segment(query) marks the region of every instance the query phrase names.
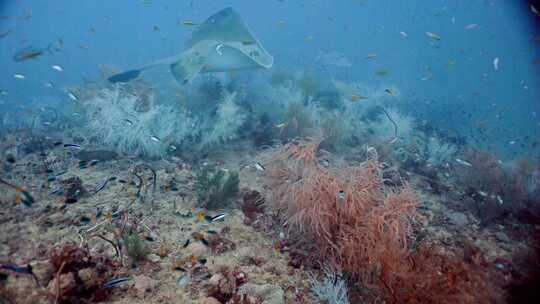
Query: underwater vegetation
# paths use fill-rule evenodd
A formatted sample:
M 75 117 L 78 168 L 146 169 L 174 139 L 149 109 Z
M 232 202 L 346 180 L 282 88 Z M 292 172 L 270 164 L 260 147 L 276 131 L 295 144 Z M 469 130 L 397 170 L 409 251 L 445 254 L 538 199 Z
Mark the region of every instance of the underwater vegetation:
M 341 270 L 358 280 L 361 287 L 377 291 L 384 300 L 393 303 L 490 303 L 498 297 L 494 283 L 489 280 L 489 275 L 481 269 L 483 261 L 467 262 L 459 258 L 459 253 L 443 253 L 426 243 L 415 241 L 415 236 L 424 220 L 418 212 L 418 197 L 407 183 L 400 187 L 387 187 L 384 183 L 376 149 L 367 147 L 367 159 L 358 166 L 352 167 L 325 168 L 319 164 L 318 151 L 320 140 L 288 143 L 278 152 L 268 170 L 269 186 L 272 190 L 272 201 L 276 210 L 282 210 L 291 233 L 301 235 L 302 243 L 322 263 Z M 455 276 L 467 276 L 457 281 Z
M 239 176 L 237 172 L 231 171 L 218 170 L 217 172 L 212 173 L 209 168 L 205 166 L 197 173 L 196 184 L 197 201 L 200 206 L 209 209 L 216 209 L 226 207 L 230 201 L 236 197 L 239 192 Z
M 141 238 L 138 233 L 125 233 L 122 240 L 128 256 L 132 259 L 134 263 L 144 260 L 148 255 L 151 252 L 145 243 Z
M 473 149 L 469 149 L 464 152 L 464 157 L 472 166 L 463 168 L 458 172 L 456 178 L 458 183 L 462 185 L 468 196 L 474 199 L 472 208 L 484 226 L 494 224 L 505 220 L 510 216 L 519 218 L 525 222 L 534 222 L 540 219 L 540 210 L 537 203 L 540 199 L 540 165 L 537 161 L 525 158 L 508 165 L 503 165 L 497 157 L 489 152 Z
M 198 95 L 205 100 L 211 100 L 212 104 L 206 107 L 193 107 L 193 111 L 167 103 L 142 82 L 137 88 L 127 84 L 123 87 L 99 89 L 97 92 L 84 94 L 92 97 L 86 99 L 80 96 L 79 103 L 87 123 L 80 131 L 88 138 L 108 148 L 120 153 L 127 153 L 150 157 L 160 157 L 170 154 L 178 153 L 184 150 L 191 152 L 207 150 L 237 138 L 239 129 L 244 123 L 246 116 L 237 104 L 237 94 L 222 91 L 221 86 L 217 87 L 218 93 L 222 96 L 220 100 L 210 99 L 213 95 Z M 192 104 L 196 105 L 203 100 L 197 99 Z

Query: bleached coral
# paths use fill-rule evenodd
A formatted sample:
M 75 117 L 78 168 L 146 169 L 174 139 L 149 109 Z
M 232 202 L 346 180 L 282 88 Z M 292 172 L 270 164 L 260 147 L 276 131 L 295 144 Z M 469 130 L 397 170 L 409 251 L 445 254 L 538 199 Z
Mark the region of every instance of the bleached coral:
M 339 272 L 335 271 L 330 268 L 325 268 L 323 271 L 324 277 L 322 280 L 318 280 L 313 273 L 308 273 L 309 280 L 311 284 L 311 290 L 316 297 L 321 303 L 336 304 L 348 304 L 348 294 L 345 280 L 344 280 Z
M 109 148 L 125 153 L 131 153 L 154 157 L 163 156 L 172 145 L 182 139 L 190 130 L 189 125 L 193 123 L 192 119 L 179 110 L 163 105 L 151 105 L 146 112 L 138 111 L 139 101 L 138 96 L 124 92 L 119 89 L 103 89 L 94 97 L 83 101 L 87 123 L 85 130 L 89 137 L 94 137 L 102 144 Z
M 241 108 L 235 103 L 236 93 L 226 93 L 222 102 L 218 105 L 215 120 L 208 133 L 203 136 L 201 143 L 202 148 L 226 142 L 235 139 L 238 135 L 238 131 L 244 122 L 247 116 L 243 112 Z
M 81 107 L 86 118 L 86 125 L 82 128 L 87 138 L 95 138 L 101 144 L 118 152 L 135 154 L 153 157 L 162 157 L 168 152 L 183 148 L 184 152 L 192 152 L 202 149 L 207 149 L 238 137 L 238 131 L 247 118 L 244 112 L 236 103 L 237 93 L 225 93 L 222 101 L 215 103 L 213 108 L 193 113 L 181 108 L 177 105 L 168 105 L 159 102 L 153 94 L 147 94 L 140 96 L 130 91 L 125 91 L 117 89 L 102 89 L 92 97 L 81 101 Z

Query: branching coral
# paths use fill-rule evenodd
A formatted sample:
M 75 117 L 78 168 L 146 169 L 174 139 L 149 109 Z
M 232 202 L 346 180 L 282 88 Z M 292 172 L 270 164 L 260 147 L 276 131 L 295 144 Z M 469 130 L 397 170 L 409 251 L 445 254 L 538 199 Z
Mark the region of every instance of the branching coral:
M 195 122 L 183 112 L 163 105 L 156 105 L 153 95 L 146 95 L 141 104 L 141 97 L 133 93 L 125 92 L 119 89 L 102 89 L 92 98 L 80 101 L 84 104 L 88 126 L 85 130 L 90 136 L 97 138 L 101 143 L 110 148 L 125 153 L 131 153 L 155 157 L 164 155 L 171 145 L 181 141 L 192 129 L 188 127 Z
M 323 303 L 334 304 L 349 304 L 346 282 L 341 276 L 341 274 L 329 268 L 325 268 L 323 272 L 324 276 L 322 280 L 317 280 L 314 274 L 309 274 L 309 280 L 311 284 L 311 289 L 314 294 L 319 301 Z
M 416 210 L 418 198 L 409 185 L 398 188 L 387 188 L 384 183 L 382 171 L 375 148 L 368 148 L 366 161 L 355 167 L 324 168 L 318 164 L 316 154 L 318 142 L 295 142 L 285 146 L 267 168 L 272 194 L 271 200 L 287 219 L 291 233 L 300 235 L 318 249 L 316 255 L 326 263 L 358 279 L 362 286 L 377 291 L 389 303 L 458 303 L 488 302 L 492 294 L 496 294 L 490 287 L 483 272 L 467 265 L 463 260 L 454 255 L 448 256 L 430 249 L 412 251 L 415 227 L 423 220 Z M 452 297 L 454 290 L 459 290 L 459 296 Z M 431 293 L 431 289 L 436 290 L 437 294 Z M 477 291 L 482 286 L 482 292 Z
M 223 101 L 218 106 L 214 123 L 206 134 L 202 137 L 201 146 L 206 147 L 214 146 L 217 144 L 221 144 L 230 140 L 235 139 L 238 135 L 238 131 L 246 119 L 246 115 L 241 110 L 239 106 L 235 103 L 236 93 L 226 93 Z

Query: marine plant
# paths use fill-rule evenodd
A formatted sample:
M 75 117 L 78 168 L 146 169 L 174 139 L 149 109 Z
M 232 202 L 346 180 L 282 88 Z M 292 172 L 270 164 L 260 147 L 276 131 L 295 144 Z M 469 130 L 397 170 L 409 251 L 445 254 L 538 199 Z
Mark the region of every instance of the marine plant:
M 279 135 L 283 143 L 291 139 L 304 137 L 308 136 L 313 129 L 313 125 L 312 118 L 310 112 L 306 106 L 299 102 L 291 102 L 287 107 L 283 115 L 282 126 Z
M 145 260 L 148 255 L 150 251 L 148 247 L 141 238 L 138 233 L 131 231 L 132 232 L 127 232 L 123 235 L 122 240 L 123 238 L 123 244 L 129 257 L 130 257 L 134 263 L 139 262 Z
M 203 207 L 210 209 L 215 209 L 226 206 L 239 192 L 239 176 L 237 172 L 220 170 L 214 173 L 211 173 L 209 168 L 205 166 L 197 173 L 196 180 L 196 190 L 198 202 Z
M 294 80 L 294 85 L 299 88 L 303 95 L 303 102 L 307 102 L 311 98 L 315 97 L 318 94 L 321 87 L 321 81 L 314 74 L 314 73 L 306 70 L 299 76 Z
M 482 222 L 483 226 L 485 226 L 504 220 L 510 216 L 516 216 L 528 221 L 540 218 L 540 207 L 534 203 L 540 196 L 540 185 L 539 181 L 540 171 L 538 162 L 527 158 L 514 162 L 504 163 L 498 159 L 496 155 L 489 152 L 473 149 L 467 149 L 460 157 L 471 166 L 458 165 L 454 172 L 458 184 L 463 190 L 466 196 L 472 197 L 476 202 L 470 206 L 464 206 L 472 209 L 475 214 Z

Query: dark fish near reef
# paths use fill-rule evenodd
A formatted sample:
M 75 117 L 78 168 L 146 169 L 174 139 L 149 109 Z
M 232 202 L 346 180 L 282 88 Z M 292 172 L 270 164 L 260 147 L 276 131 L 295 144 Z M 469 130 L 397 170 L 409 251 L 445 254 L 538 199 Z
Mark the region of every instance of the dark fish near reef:
M 14 61 L 19 62 L 26 61 L 24 60 L 34 59 L 42 55 L 47 54 L 52 54 L 52 52 L 49 45 L 47 48 L 38 48 L 31 46 L 27 47 L 16 52 L 13 58 Z
M 3 269 L 15 272 L 15 273 L 26 274 L 31 275 L 34 279 L 38 287 L 39 286 L 40 286 L 39 280 L 33 271 L 32 265 L 28 264 L 25 266 L 19 266 L 15 264 L 11 263 L 7 263 L 5 264 L 0 264 L 0 269 Z
M 19 266 L 15 264 L 9 263 L 5 264 L 1 264 L 0 266 L 0 269 L 3 269 L 12 271 L 18 273 L 28 274 L 32 274 L 32 267 L 29 265 L 23 266 Z
M 129 277 L 119 277 L 121 278 L 116 278 L 109 281 L 104 284 L 103 287 L 105 289 L 109 289 L 115 287 L 124 283 L 131 280 L 131 278 Z
M 11 154 L 8 154 L 6 157 L 6 161 L 9 163 L 14 164 L 16 161 L 15 157 Z
M 24 204 L 25 206 L 30 207 L 35 201 L 31 194 L 22 188 L 18 186 L 12 184 L 2 179 L 0 179 L 0 183 L 5 185 L 13 189 L 18 193 L 22 194 L 22 198 L 20 198 L 20 202 Z

